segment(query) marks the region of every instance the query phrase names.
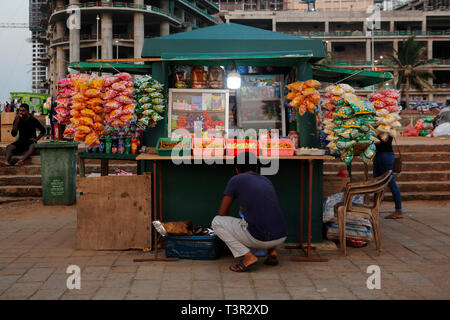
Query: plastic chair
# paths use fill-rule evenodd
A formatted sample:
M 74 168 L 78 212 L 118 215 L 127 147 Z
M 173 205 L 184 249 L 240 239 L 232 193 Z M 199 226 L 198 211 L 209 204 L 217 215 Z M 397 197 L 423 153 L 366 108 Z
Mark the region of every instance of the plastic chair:
M 379 255 L 381 252 L 381 236 L 379 218 L 379 209 L 384 195 L 385 189 L 392 177 L 392 172 L 390 169 L 388 172 L 374 179 L 362 182 L 348 183 L 345 190 L 344 197 L 344 201 L 335 205 L 334 210 L 338 219 L 339 235 L 341 251 L 345 257 L 346 253 L 346 216 L 351 216 L 361 218 L 366 218 L 371 221 L 377 249 Z M 374 194 L 373 203 L 365 204 L 353 204 L 352 202 L 353 196 L 359 194 Z

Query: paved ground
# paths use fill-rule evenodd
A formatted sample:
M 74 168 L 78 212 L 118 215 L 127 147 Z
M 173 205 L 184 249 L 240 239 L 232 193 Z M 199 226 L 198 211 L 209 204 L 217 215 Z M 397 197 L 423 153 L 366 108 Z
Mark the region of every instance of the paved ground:
M 251 272 L 238 274 L 227 270 L 233 260 L 231 256 L 226 256 L 214 261 L 143 262 L 135 263 L 132 259 L 152 254 L 133 251 L 75 251 L 76 207 L 45 207 L 39 202 L 10 203 L 0 206 L 0 299 L 228 299 L 450 299 L 450 203 L 417 201 L 404 203 L 406 218 L 402 220 L 382 220 L 383 246 L 384 250 L 381 256 L 377 255 L 373 244 L 361 249 L 349 248 L 347 257 L 342 257 L 337 249 L 318 250 L 319 256 L 330 258 L 329 262 L 321 263 L 291 262 L 289 257 L 300 254 L 298 250 L 280 250 L 281 264 L 272 268 L 261 263 Z M 81 290 L 69 290 L 66 286 L 66 268 L 74 263 L 81 268 Z M 381 269 L 381 290 L 370 290 L 365 286 L 368 275 L 365 271 L 369 265 L 378 265 Z M 394 208 L 392 203 L 384 203 L 382 216 Z

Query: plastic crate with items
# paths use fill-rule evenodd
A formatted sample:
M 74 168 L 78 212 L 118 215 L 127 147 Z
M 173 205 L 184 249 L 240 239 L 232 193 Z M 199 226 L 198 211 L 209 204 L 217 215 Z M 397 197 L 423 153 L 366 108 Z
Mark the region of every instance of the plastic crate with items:
M 379 136 L 383 141 L 387 141 L 389 136 L 396 137 L 396 129 L 401 127 L 399 111 L 401 110 L 400 106 L 398 105 L 399 93 L 397 90 L 392 89 L 388 89 L 373 94 L 368 98 L 373 104 L 376 110 L 376 117 L 377 121 L 375 127 Z
M 103 93 L 104 121 L 105 124 L 116 129 L 122 129 L 128 127 L 131 121 L 135 119 L 135 106 L 136 102 L 133 98 L 133 84 L 131 81 L 131 75 L 127 73 L 120 73 L 113 76 L 105 76 L 102 78 L 104 82 L 102 91 Z
M 165 98 L 163 92 L 163 85 L 148 75 L 140 76 L 135 82 L 134 87 L 134 96 L 137 102 L 136 105 L 137 125 L 143 128 L 155 127 L 157 122 L 165 118 L 163 116 L 165 109 Z

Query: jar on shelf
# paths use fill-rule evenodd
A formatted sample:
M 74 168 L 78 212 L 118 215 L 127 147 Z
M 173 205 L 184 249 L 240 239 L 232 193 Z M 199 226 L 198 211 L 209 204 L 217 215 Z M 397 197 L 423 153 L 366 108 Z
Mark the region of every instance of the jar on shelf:
M 193 66 L 191 72 L 191 87 L 194 88 L 206 88 L 207 73 L 206 72 L 203 66 Z
M 297 132 L 295 131 L 289 131 L 288 136 L 289 138 L 292 142 L 295 149 L 299 148 L 299 137 Z
M 214 89 L 222 89 L 224 86 L 224 70 L 219 66 L 210 66 L 208 69 L 208 87 Z

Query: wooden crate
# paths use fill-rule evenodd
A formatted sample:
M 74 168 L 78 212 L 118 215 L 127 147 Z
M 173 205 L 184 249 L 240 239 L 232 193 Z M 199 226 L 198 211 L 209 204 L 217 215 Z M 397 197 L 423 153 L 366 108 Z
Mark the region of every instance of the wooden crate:
M 1 115 L 1 124 L 4 125 L 12 125 L 14 121 L 16 114 L 15 112 L 2 112 Z
M 18 136 L 14 137 L 11 134 L 11 132 L 13 128 L 12 124 L 10 125 L 1 125 L 1 130 L 0 139 L 1 143 L 11 143 L 16 141 L 17 137 Z
M 86 178 L 77 177 L 77 245 L 77 249 L 102 250 L 151 249 L 151 178 L 150 174 L 131 176 L 110 176 Z
M 346 178 L 334 176 L 323 176 L 323 197 L 324 199 L 331 195 L 336 193 L 343 192 L 348 182 L 350 182 L 350 178 Z

